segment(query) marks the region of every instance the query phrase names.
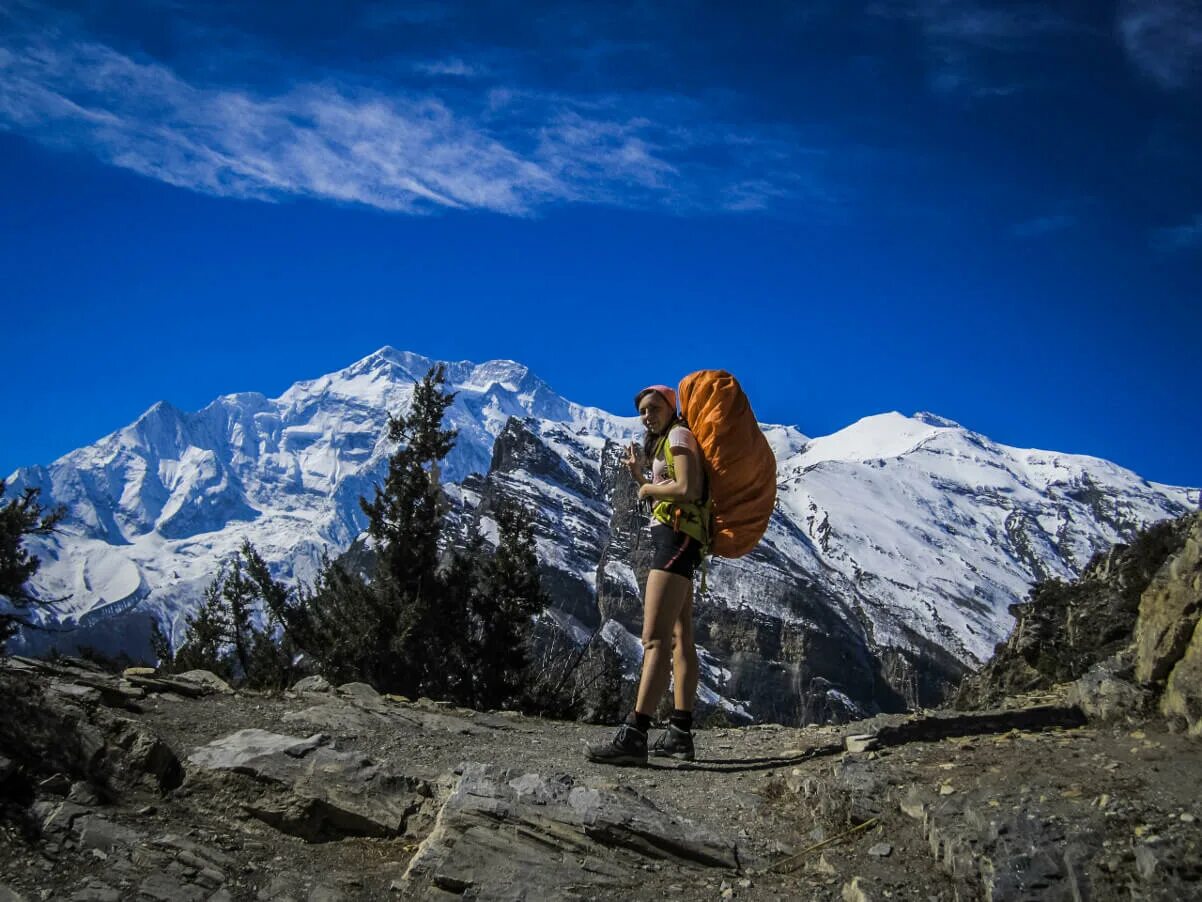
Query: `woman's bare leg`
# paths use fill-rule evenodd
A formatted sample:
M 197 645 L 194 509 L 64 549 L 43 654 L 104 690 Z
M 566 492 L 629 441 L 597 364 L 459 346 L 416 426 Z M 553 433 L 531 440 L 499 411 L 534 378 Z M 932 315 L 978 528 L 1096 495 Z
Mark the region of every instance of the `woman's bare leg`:
M 693 711 L 699 678 L 699 667 L 692 622 L 692 592 L 690 591 L 678 615 L 673 636 L 673 675 L 674 705 L 677 710 Z
M 642 640 L 644 655 L 641 676 L 635 709 L 635 713 L 653 716 L 660 700 L 667 689 L 673 661 L 672 643 L 674 628 L 686 603 L 691 603 L 692 583 L 688 578 L 661 570 L 651 570 L 648 576 L 645 595 Z

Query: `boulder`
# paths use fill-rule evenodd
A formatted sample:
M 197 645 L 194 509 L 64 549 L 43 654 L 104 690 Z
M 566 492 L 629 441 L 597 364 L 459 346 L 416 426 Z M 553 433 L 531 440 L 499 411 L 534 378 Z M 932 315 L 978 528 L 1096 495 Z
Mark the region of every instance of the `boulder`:
M 331 691 L 333 687 L 325 678 L 319 675 L 313 675 L 301 679 L 294 684 L 291 688 L 293 692 L 303 693 L 307 692 L 322 693 Z
M 200 669 L 194 669 L 175 675 L 177 680 L 202 686 L 219 693 L 228 694 L 234 691 L 226 681 L 211 671 Z
M 1135 632 L 1136 660 L 1136 678 L 1142 682 L 1158 682 L 1165 679 L 1185 653 L 1202 610 L 1202 513 L 1195 517 L 1181 549 L 1163 564 L 1141 596 Z
M 1183 655 L 1169 675 L 1160 704 L 1161 711 L 1170 719 L 1183 719 L 1191 736 L 1202 736 L 1202 619 L 1195 626 L 1192 637 Z
M 478 898 L 578 898 L 582 891 L 629 896 L 639 885 L 637 859 L 666 860 L 685 865 L 737 869 L 741 864 L 737 844 L 712 831 L 660 808 L 631 790 L 580 785 L 566 773 L 546 777 L 473 763 L 460 766 L 458 780 L 440 811 L 433 829 L 420 846 L 405 874 L 404 881 L 414 892 L 450 892 Z
M 336 691 L 340 694 L 364 705 L 371 705 L 377 703 L 381 700 L 381 695 L 371 685 L 361 682 L 350 682 L 338 686 Z
M 1151 710 L 1153 697 L 1149 690 L 1133 682 L 1129 656 L 1117 655 L 1096 665 L 1080 678 L 1069 685 L 1066 696 L 1066 702 L 1079 708 L 1090 720 L 1115 721 L 1146 716 Z
M 388 837 L 404 834 L 409 821 L 434 794 L 427 781 L 409 777 L 355 753 L 337 751 L 329 746 L 327 738 L 320 734 L 300 738 L 247 728 L 195 750 L 187 760 L 192 767 L 188 782 L 189 787 L 226 792 L 251 815 L 284 832 L 315 842 L 352 835 Z
M 0 698 L 4 707 L 0 719 L 0 753 L 20 765 L 31 777 L 61 775 L 91 784 L 102 797 L 111 799 L 130 789 L 141 788 L 162 792 L 175 788 L 182 782 L 182 769 L 173 751 L 147 727 L 137 720 L 68 693 L 61 693 L 23 672 L 0 669 Z

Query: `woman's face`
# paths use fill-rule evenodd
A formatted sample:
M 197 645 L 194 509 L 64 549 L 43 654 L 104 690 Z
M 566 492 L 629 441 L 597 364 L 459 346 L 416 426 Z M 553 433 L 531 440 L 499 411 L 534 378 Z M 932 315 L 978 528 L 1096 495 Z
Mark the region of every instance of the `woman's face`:
M 644 426 L 650 433 L 661 433 L 669 424 L 673 418 L 674 412 L 662 395 L 655 391 L 650 391 L 641 398 L 638 405 L 639 415 Z

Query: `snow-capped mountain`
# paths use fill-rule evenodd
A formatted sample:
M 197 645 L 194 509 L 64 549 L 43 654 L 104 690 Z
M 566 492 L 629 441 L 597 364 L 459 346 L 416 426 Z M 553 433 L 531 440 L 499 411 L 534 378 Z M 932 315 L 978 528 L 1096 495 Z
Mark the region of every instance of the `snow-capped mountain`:
M 741 561 L 714 561 L 697 617 L 707 665 L 703 695 L 737 712 L 783 719 L 812 719 L 844 704 L 861 708 L 925 700 L 942 684 L 985 659 L 1011 626 L 1007 606 L 1023 597 L 1035 578 L 1075 576 L 1095 551 L 1127 538 L 1141 526 L 1198 507 L 1199 490 L 1151 484 L 1129 471 L 1097 458 L 1009 448 L 933 415 L 888 413 L 866 418 L 830 436 L 810 439 L 789 426 L 764 427 L 778 459 L 779 505 L 761 549 Z M 386 347 L 341 371 L 295 385 L 274 400 L 252 392 L 225 396 L 193 414 L 159 403 L 132 424 L 47 466 L 20 469 L 8 480 L 12 493 L 36 485 L 45 504 L 66 504 L 70 515 L 61 533 L 29 543 L 43 563 L 33 585 L 41 597 L 64 599 L 35 612 L 47 627 L 72 628 L 107 648 L 144 639 L 112 619 L 136 608 L 177 629 L 219 566 L 248 538 L 287 580 L 311 580 L 323 549 L 344 551 L 366 525 L 358 503 L 382 478 L 391 449 L 386 437 L 387 414 L 404 409 L 432 360 Z M 583 641 L 596 630 L 630 660 L 637 656 L 639 570 L 645 566 L 631 484 L 620 477 L 620 445 L 638 434 L 638 421 L 568 402 L 519 363 L 447 363 L 448 386 L 458 394 L 447 416 L 460 435 L 442 473 L 460 515 L 487 519 L 488 497 L 497 491 L 521 498 L 537 509 L 539 550 L 559 625 Z

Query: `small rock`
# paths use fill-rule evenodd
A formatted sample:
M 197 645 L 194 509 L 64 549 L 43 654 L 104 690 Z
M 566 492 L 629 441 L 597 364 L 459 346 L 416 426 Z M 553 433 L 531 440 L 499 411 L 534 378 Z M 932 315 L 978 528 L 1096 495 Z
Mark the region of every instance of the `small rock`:
M 121 902 L 121 894 L 114 888 L 97 880 L 92 880 L 84 889 L 77 891 L 70 896 L 71 902 Z
M 956 791 L 954 787 L 949 783 L 944 783 L 940 785 L 939 794 L 943 796 L 953 795 Z
M 291 687 L 293 692 L 302 692 L 323 693 L 330 692 L 333 688 L 329 681 L 319 675 L 313 675 L 302 679 L 298 681 Z
M 868 850 L 868 855 L 879 858 L 884 858 L 890 856 L 892 852 L 892 845 L 886 842 L 882 842 L 874 845 Z
M 96 792 L 94 787 L 85 781 L 77 781 L 72 783 L 67 796 L 68 801 L 85 806 L 94 806 L 99 804 L 101 800 Z
M 180 883 L 173 877 L 164 873 L 156 873 L 147 877 L 139 886 L 139 893 L 161 902 L 201 902 L 206 899 L 208 893 L 198 887 Z
M 223 694 L 232 694 L 234 690 L 226 681 L 211 671 L 201 669 L 197 669 L 178 674 L 174 678 L 187 683 L 193 683 Z
M 1151 879 L 1157 867 L 1159 860 L 1156 854 L 1151 848 L 1146 845 L 1139 845 L 1135 851 L 1135 859 L 1136 869 L 1142 879 L 1147 880 Z
M 155 668 L 147 667 L 128 667 L 122 672 L 122 676 L 127 678 L 134 676 L 153 676 L 156 672 Z
M 1191 824 L 1196 823 L 1197 819 L 1193 814 L 1189 813 L 1183 813 L 1179 816 L 1179 820 L 1184 823 Z
M 834 876 L 838 871 L 823 852 L 819 857 L 808 866 L 808 870 L 823 876 Z
M 134 831 L 95 815 L 80 818 L 73 828 L 79 832 L 79 844 L 82 849 L 98 849 L 109 854 L 118 848 L 138 846 L 143 836 Z
M 872 902 L 872 897 L 867 891 L 867 881 L 856 875 L 852 880 L 843 884 L 841 895 L 843 902 Z
M 361 682 L 344 683 L 336 688 L 338 693 L 360 703 L 371 704 L 379 702 L 381 698 L 380 694 L 369 684 Z
M 753 884 L 750 879 L 745 878 L 738 881 L 738 886 L 743 889 L 747 889 L 751 888 Z

